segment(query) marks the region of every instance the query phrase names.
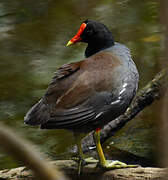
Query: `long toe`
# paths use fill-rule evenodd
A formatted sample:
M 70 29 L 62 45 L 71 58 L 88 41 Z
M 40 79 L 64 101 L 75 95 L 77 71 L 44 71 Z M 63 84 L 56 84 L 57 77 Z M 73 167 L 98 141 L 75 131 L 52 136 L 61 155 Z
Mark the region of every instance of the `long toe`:
M 78 163 L 82 160 L 82 164 L 84 165 L 93 163 L 97 163 L 100 161 L 96 159 L 95 159 L 92 157 L 84 157 L 82 158 L 78 156 L 73 156 L 75 157 L 71 157 L 71 160 L 73 160 Z
M 137 165 L 128 165 L 125 163 L 118 161 L 114 161 L 106 160 L 106 163 L 105 164 L 101 164 L 101 167 L 104 169 L 111 170 L 109 169 L 113 169 L 128 168 L 135 168 L 139 166 Z
M 84 161 L 88 164 L 94 163 L 98 163 L 99 161 L 98 160 L 93 158 L 94 157 L 87 157 L 89 158 L 85 158 Z

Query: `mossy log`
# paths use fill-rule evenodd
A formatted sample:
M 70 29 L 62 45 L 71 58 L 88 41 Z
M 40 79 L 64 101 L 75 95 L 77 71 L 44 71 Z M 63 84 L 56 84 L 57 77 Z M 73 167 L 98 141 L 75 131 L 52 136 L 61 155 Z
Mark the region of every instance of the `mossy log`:
M 145 168 L 141 167 L 133 168 L 118 169 L 106 171 L 104 171 L 99 168 L 98 168 L 96 164 L 88 164 L 90 165 L 86 165 L 83 169 L 83 172 L 80 178 L 80 180 L 87 179 L 87 180 L 91 179 L 104 180 L 142 180 L 146 179 L 151 180 L 158 180 L 165 179 L 167 173 L 167 169 L 165 168 L 150 168 L 152 167 Z M 20 168 L 0 170 L 0 180 L 31 180 L 35 179 L 31 171 L 24 167 L 18 167 Z M 62 170 L 69 178 L 74 180 L 79 178 L 77 175 L 77 163 L 71 160 L 56 160 L 58 161 L 53 161 L 52 164 L 56 166 Z

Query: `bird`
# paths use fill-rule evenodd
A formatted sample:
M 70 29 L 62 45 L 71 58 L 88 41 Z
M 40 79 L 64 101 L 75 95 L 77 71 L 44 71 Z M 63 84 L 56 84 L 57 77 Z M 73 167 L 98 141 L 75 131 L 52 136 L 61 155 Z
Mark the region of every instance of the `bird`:
M 109 169 L 129 167 L 136 167 L 133 165 L 128 165 L 119 161 L 110 161 L 105 158 L 100 141 L 100 132 L 103 127 L 104 126 L 111 121 L 113 121 L 127 110 L 137 91 L 138 86 L 139 76 L 135 63 L 134 63 L 129 49 L 124 45 L 115 41 L 111 32 L 103 23 L 93 20 L 87 19 L 81 23 L 80 27 L 75 36 L 65 45 L 68 46 L 81 42 L 88 44 L 85 51 L 85 59 L 75 62 L 65 64 L 58 68 L 44 95 L 27 113 L 24 118 L 24 123 L 28 125 L 35 126 L 39 125 L 41 129 L 64 129 L 72 131 L 75 136 L 78 149 L 79 159 L 83 160 L 84 157 L 81 144 L 82 134 L 87 134 L 92 131 L 98 154 L 100 167 L 104 169 Z M 80 173 L 80 166 L 78 166 L 78 173 Z

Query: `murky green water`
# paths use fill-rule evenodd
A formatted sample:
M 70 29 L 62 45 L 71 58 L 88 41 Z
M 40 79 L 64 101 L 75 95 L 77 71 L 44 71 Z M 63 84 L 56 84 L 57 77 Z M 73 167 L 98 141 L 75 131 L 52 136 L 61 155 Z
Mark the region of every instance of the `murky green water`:
M 67 42 L 77 31 L 82 21 L 88 18 L 100 21 L 107 25 L 114 35 L 116 41 L 126 44 L 132 50 L 132 54 L 137 65 L 140 75 L 140 87 L 143 87 L 159 70 L 159 66 L 161 58 L 162 43 L 162 30 L 159 24 L 158 5 L 156 1 L 152 0 L 147 1 L 143 0 L 139 1 L 127 0 L 105 0 L 101 1 L 75 0 L 64 1 L 56 0 L 21 0 L 1 0 L 0 3 L 0 120 L 11 127 L 18 133 L 30 140 L 43 152 L 51 158 L 63 158 L 69 155 L 69 148 L 74 144 L 72 133 L 62 130 L 41 130 L 35 127 L 29 127 L 23 124 L 23 117 L 30 107 L 43 95 L 48 84 L 57 68 L 64 63 L 81 60 L 84 55 L 85 44 L 78 45 L 66 48 L 65 46 Z M 115 146 L 140 156 L 153 159 L 154 157 L 157 129 L 156 123 L 160 121 L 159 108 L 159 102 L 156 102 L 133 120 L 114 137 L 112 139 Z M 8 168 L 17 166 L 19 165 L 6 154 L 0 151 L 0 168 Z

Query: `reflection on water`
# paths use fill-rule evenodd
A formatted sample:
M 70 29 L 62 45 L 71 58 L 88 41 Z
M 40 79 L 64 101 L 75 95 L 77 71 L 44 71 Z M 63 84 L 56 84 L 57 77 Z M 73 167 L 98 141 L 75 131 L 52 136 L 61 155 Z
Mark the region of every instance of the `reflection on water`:
M 162 35 L 160 25 L 158 24 L 157 3 L 151 0 L 149 1 L 142 0 L 135 3 L 130 0 L 106 0 L 102 1 L 74 0 L 69 1 L 51 0 L 39 0 L 35 1 L 31 0 L 27 1 L 25 0 L 19 1 L 1 0 L 0 5 L 0 99 L 0 120 L 14 129 L 28 139 L 34 142 L 41 151 L 57 158 L 61 156 L 66 156 L 69 154 L 68 149 L 73 143 L 72 133 L 62 130 L 53 131 L 41 130 L 35 127 L 28 127 L 23 124 L 23 117 L 28 110 L 44 93 L 47 86 L 51 79 L 56 68 L 65 63 L 75 61 L 81 60 L 84 55 L 85 44 L 78 45 L 67 48 L 65 46 L 67 42 L 76 32 L 81 22 L 88 18 L 100 21 L 104 23 L 110 28 L 114 35 L 116 41 L 126 44 L 131 50 L 140 73 L 140 87 L 144 86 L 153 76 L 159 69 L 159 62 L 161 58 L 161 41 Z M 153 142 L 157 133 L 156 123 L 159 119 L 158 110 L 159 106 L 159 102 L 148 108 L 135 119 L 131 122 L 112 139 L 115 146 L 141 156 L 152 158 L 151 154 L 153 154 L 155 147 Z M 17 166 L 7 155 L 0 153 L 0 168 L 4 168 Z

